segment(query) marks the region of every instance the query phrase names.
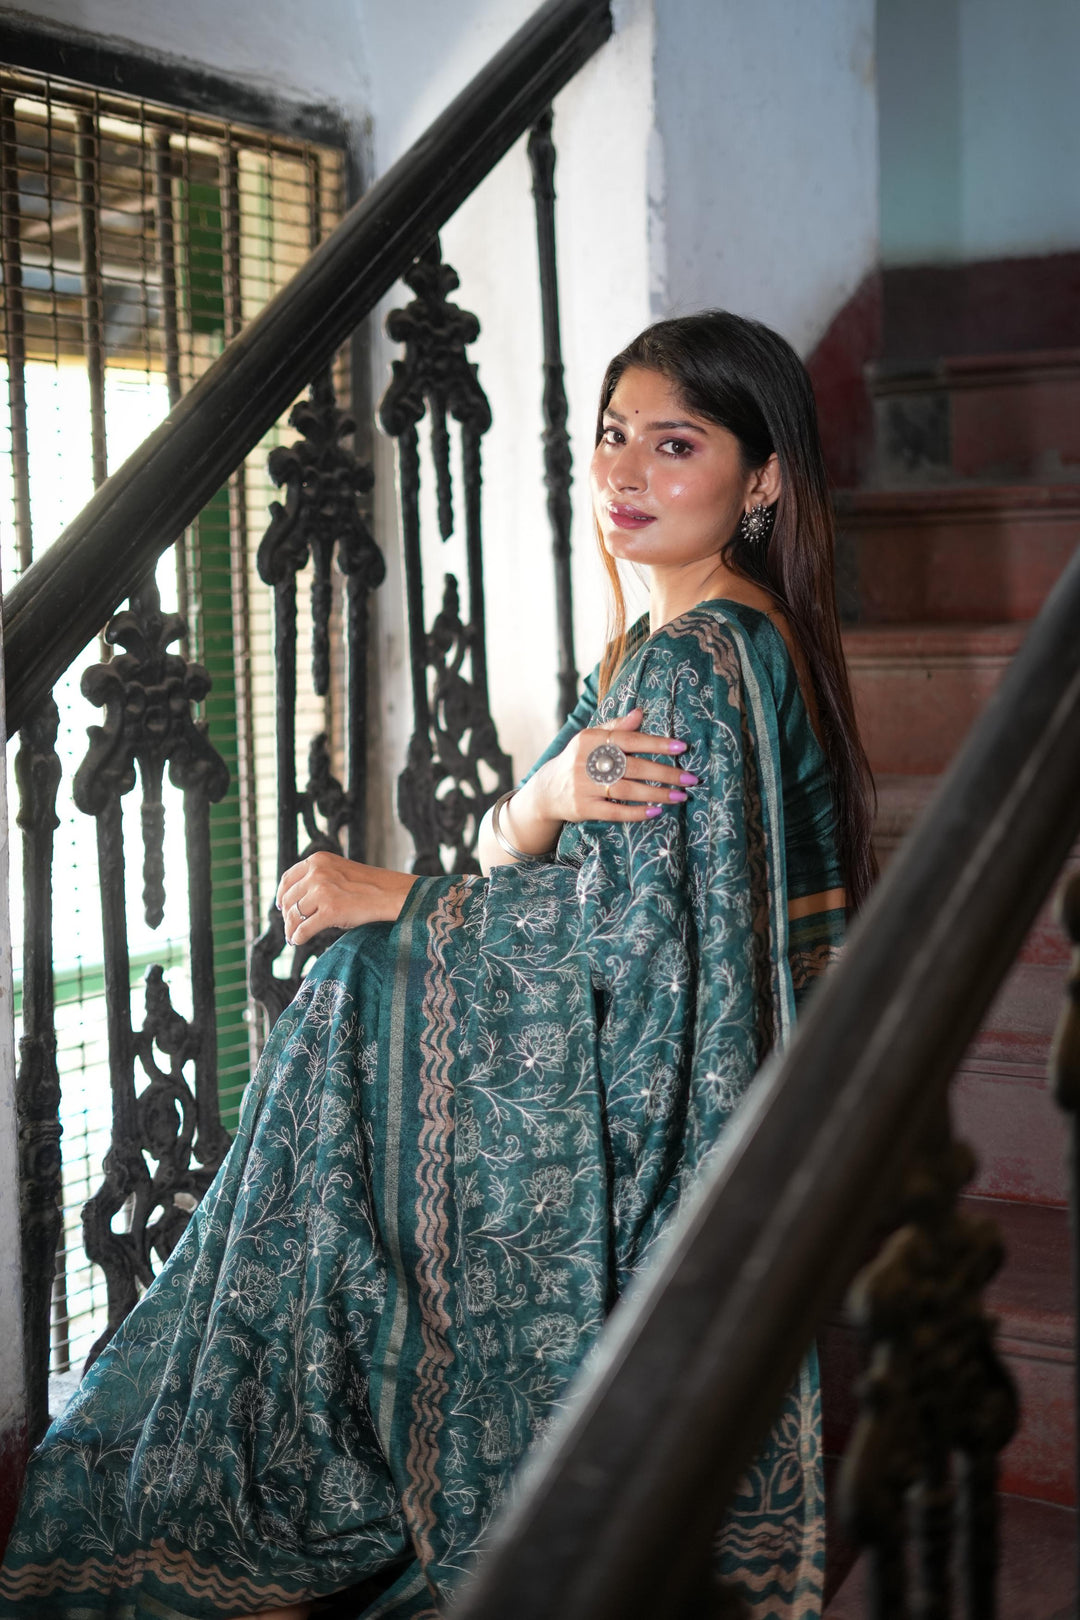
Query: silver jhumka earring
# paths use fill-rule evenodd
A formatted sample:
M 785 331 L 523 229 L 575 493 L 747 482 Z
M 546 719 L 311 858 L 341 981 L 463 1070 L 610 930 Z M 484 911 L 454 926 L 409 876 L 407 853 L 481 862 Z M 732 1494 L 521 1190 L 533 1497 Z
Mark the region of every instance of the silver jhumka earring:
M 741 538 L 750 544 L 765 546 L 771 533 L 775 517 L 775 506 L 768 506 L 763 503 L 758 503 L 748 511 L 744 512 L 740 520 L 738 532 Z

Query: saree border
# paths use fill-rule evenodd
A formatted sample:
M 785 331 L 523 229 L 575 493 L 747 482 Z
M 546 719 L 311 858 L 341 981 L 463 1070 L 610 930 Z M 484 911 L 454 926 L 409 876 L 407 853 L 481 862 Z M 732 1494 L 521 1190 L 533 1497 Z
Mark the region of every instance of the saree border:
M 449 1343 L 449 1235 L 450 1155 L 453 1130 L 452 1038 L 457 1030 L 456 999 L 446 966 L 446 946 L 463 920 L 468 883 L 462 880 L 441 896 L 429 920 L 427 960 L 421 1016 L 419 1092 L 417 1102 L 420 1125 L 416 1171 L 415 1240 L 418 1252 L 415 1268 L 422 1352 L 416 1367 L 405 1469 L 408 1482 L 402 1493 L 403 1509 L 423 1568 L 436 1561 L 431 1535 L 438 1521 L 432 1504 L 441 1486 L 438 1437 L 444 1423 L 443 1404 L 450 1387 L 445 1373 L 454 1358 Z
M 412 940 L 417 907 L 407 897 L 398 926 L 397 950 L 389 1022 L 389 1048 L 387 1090 L 386 1143 L 384 1157 L 384 1197 L 387 1223 L 386 1242 L 395 1277 L 395 1301 L 386 1348 L 382 1358 L 383 1371 L 377 1411 L 372 1414 L 385 1457 L 390 1457 L 392 1448 L 393 1416 L 398 1384 L 397 1373 L 407 1325 L 408 1313 L 408 1288 L 398 1230 L 399 1171 L 401 1152 L 402 1091 L 406 1021 Z
M 256 1575 L 239 1579 L 223 1577 L 216 1570 L 196 1561 L 197 1553 L 170 1548 L 162 1539 L 154 1539 L 148 1546 L 119 1557 L 85 1559 L 76 1565 L 61 1557 L 47 1564 L 27 1565 L 15 1572 L 4 1569 L 0 1586 L 3 1596 L 13 1602 L 36 1597 L 44 1598 L 57 1592 L 111 1596 L 119 1586 L 129 1592 L 148 1575 L 165 1584 L 174 1585 L 193 1599 L 233 1606 L 255 1613 L 269 1605 L 285 1606 L 310 1599 L 310 1590 L 290 1589 L 278 1583 L 260 1584 Z M 147 1604 L 146 1594 L 138 1593 L 139 1604 Z M 162 1605 L 165 1616 L 171 1612 Z
M 692 637 L 711 659 L 714 672 L 726 681 L 730 706 L 739 714 L 745 765 L 745 828 L 753 904 L 754 971 L 758 1013 L 759 1063 L 789 1038 L 793 1024 L 793 997 L 786 967 L 788 951 L 787 907 L 782 795 L 777 775 L 778 740 L 774 726 L 770 726 L 749 637 L 741 625 L 710 603 L 706 619 L 700 604 L 664 627 L 661 634 Z

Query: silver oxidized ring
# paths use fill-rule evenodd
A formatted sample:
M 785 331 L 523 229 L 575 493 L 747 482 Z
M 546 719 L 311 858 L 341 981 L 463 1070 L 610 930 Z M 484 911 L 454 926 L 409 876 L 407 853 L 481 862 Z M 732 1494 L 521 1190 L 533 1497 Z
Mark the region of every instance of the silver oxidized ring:
M 303 913 L 298 901 L 293 903 L 296 911 L 302 922 L 309 921 L 312 914 L 307 914 Z
M 608 786 L 617 782 L 625 775 L 627 768 L 627 757 L 624 751 L 615 744 L 608 742 L 597 746 L 586 756 L 585 767 L 587 775 L 594 781 L 603 786 Z

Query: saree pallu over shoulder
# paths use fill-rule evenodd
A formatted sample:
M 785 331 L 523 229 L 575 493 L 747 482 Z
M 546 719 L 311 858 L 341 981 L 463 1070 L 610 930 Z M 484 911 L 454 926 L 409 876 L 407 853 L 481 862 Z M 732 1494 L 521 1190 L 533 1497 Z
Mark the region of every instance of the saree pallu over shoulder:
M 53 1620 L 236 1615 L 373 1580 L 383 1588 L 356 1612 L 392 1620 L 434 1615 L 472 1566 L 524 1452 L 550 1428 L 611 1307 L 648 1257 L 767 1053 L 789 1033 L 795 1001 L 789 953 L 780 750 L 768 672 L 746 628 L 711 605 L 686 614 L 635 650 L 599 709 L 601 722 L 641 705 L 645 729 L 686 739 L 685 761 L 702 783 L 689 803 L 646 823 L 568 825 L 554 864 L 496 868 L 491 877 L 418 879 L 396 925 L 354 929 L 322 957 L 272 1034 L 227 1161 L 158 1281 L 128 1318 L 36 1455 L 0 1585 L 0 1614 Z M 810 1357 L 724 1526 L 717 1558 L 756 1620 L 809 1620 L 820 1613 L 823 1537 L 816 1369 Z

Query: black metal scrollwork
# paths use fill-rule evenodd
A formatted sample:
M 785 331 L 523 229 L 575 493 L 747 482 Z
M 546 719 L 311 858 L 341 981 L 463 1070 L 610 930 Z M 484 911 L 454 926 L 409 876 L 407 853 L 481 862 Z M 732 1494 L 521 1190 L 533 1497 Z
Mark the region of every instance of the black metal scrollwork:
M 963 1533 L 962 1581 L 969 1620 L 994 1620 L 997 1559 L 996 1496 L 997 1455 L 1015 1432 L 1018 1408 L 1013 1382 L 995 1350 L 993 1323 L 982 1310 L 982 1292 L 1003 1261 L 1000 1237 L 993 1221 L 964 1212 L 957 1198 L 976 1167 L 970 1149 L 953 1139 L 944 1105 L 902 1189 L 902 1213 L 907 1221 L 887 1240 L 879 1256 L 856 1277 L 850 1300 L 869 1347 L 870 1363 L 860 1387 L 861 1414 L 843 1468 L 841 1488 L 845 1514 L 855 1541 L 871 1548 L 871 1612 L 875 1620 L 904 1620 L 909 1614 L 908 1526 L 914 1523 L 921 1605 L 914 1611 L 933 1620 L 952 1614 L 951 1589 L 957 1508 Z
M 571 509 L 572 455 L 567 425 L 568 409 L 563 373 L 557 271 L 554 203 L 556 196 L 554 182 L 556 152 L 552 136 L 552 112 L 549 108 L 530 133 L 528 155 L 532 171 L 537 233 L 544 350 L 543 433 L 545 479 L 555 567 L 556 611 L 558 646 L 558 718 L 560 723 L 574 707 L 578 697 L 574 648 L 571 573 Z
M 353 812 L 352 797 L 332 773 L 327 734 L 319 733 L 311 742 L 308 759 L 308 779 L 304 788 L 295 794 L 296 811 L 308 837 L 305 846 L 292 856 L 294 860 L 321 850 L 340 855 Z M 273 962 L 287 949 L 283 916 L 272 906 L 266 928 L 256 941 L 251 952 L 250 983 L 252 993 L 266 1011 L 271 1027 L 298 991 L 305 964 L 336 938 L 340 931 L 335 929 L 322 930 L 303 946 L 294 948 L 292 975 L 284 979 L 273 972 Z M 291 862 L 285 859 L 280 869 L 285 870 Z
M 274 482 L 285 490 L 285 504 L 275 502 L 256 558 L 260 578 L 274 588 L 279 873 L 317 849 L 363 858 L 364 831 L 368 598 L 385 579 L 385 562 L 359 504 L 372 487 L 373 474 L 344 442 L 355 432 L 354 420 L 338 407 L 328 370 L 313 382 L 309 398 L 295 405 L 289 421 L 303 437 L 271 451 L 267 465 Z M 301 791 L 296 781 L 297 576 L 312 559 L 312 684 L 317 695 L 325 696 L 329 688 L 332 603 L 331 567 L 335 553 L 345 584 L 345 643 L 347 662 L 346 740 L 349 778 L 348 790 L 332 775 L 329 739 L 321 732 L 309 745 L 309 781 Z M 266 928 L 252 947 L 250 989 L 272 1023 L 296 993 L 305 963 L 336 935 L 327 930 L 294 953 L 291 974 L 286 979 L 274 973 L 274 963 L 286 950 L 283 919 L 272 907 Z M 301 850 L 298 830 L 302 824 L 309 838 Z
M 480 333 L 477 318 L 447 299 L 460 282 L 454 269 L 443 262 L 437 238 L 404 277 L 416 298 L 387 317 L 387 333 L 405 346 L 404 359 L 393 362 L 392 377 L 378 410 L 383 429 L 398 442 L 414 727 L 398 789 L 398 811 L 416 846 L 415 873 L 443 873 L 442 847 L 452 850 L 452 871 L 478 871 L 474 852 L 480 820 L 495 798 L 511 784 L 511 762 L 499 746 L 488 697 L 481 527 L 481 438 L 491 424 L 490 406 L 466 350 Z M 420 476 L 418 424 L 426 413 L 430 416 L 440 530 L 444 540 L 454 532 L 448 417 L 461 427 L 465 544 L 468 580 L 468 621 L 462 621 L 457 580 L 446 576 L 442 608 L 428 634 L 424 610 L 419 508 Z
M 323 850 L 340 854 L 351 810 L 350 797 L 332 773 L 327 733 L 319 733 L 311 742 L 308 758 L 308 781 L 298 800 L 301 820 L 308 836 L 308 851 Z
M 84 672 L 83 695 L 105 710 L 105 724 L 89 728 L 90 747 L 72 785 L 77 808 L 96 818 L 103 927 L 104 967 L 112 1099 L 112 1136 L 102 1185 L 83 1211 L 86 1252 L 106 1273 L 109 1326 L 90 1352 L 93 1359 L 153 1276 L 152 1253 L 164 1260 L 225 1154 L 229 1139 L 219 1119 L 210 892 L 209 806 L 224 796 L 229 782 L 227 769 L 192 709 L 210 691 L 207 671 L 168 649 L 187 633 L 181 617 L 162 612 L 156 584 L 150 579 L 106 628 L 106 640 L 125 649 L 121 655 Z M 144 847 L 144 903 L 147 922 L 156 927 L 164 913 L 164 883 L 162 782 L 166 764 L 173 784 L 183 791 L 187 853 L 193 1018 L 188 1022 L 173 1009 L 160 965 L 150 968 L 146 988 L 146 1018 L 139 1032 L 132 1028 L 121 798 L 141 782 Z M 149 1084 L 137 1092 L 136 1059 Z M 125 1231 L 115 1231 L 113 1220 L 125 1208 Z M 146 1156 L 157 1162 L 152 1174 Z
M 302 436 L 291 445 L 275 447 L 268 456 L 268 469 L 275 484 L 286 491 L 285 503 L 272 503 L 270 523 L 258 550 L 258 570 L 264 582 L 276 585 L 297 574 L 311 557 L 313 568 L 312 591 L 312 681 L 315 692 L 322 697 L 329 690 L 331 587 L 331 563 L 336 548 L 340 571 L 367 591 L 377 588 L 385 579 L 385 561 L 359 508 L 358 498 L 372 490 L 373 478 L 370 466 L 360 463 L 343 441 L 355 432 L 355 421 L 338 407 L 329 372 L 324 372 L 313 382 L 309 397 L 294 406 L 289 422 Z
M 48 1424 L 48 1380 L 53 1282 L 61 1223 L 60 1087 L 54 1017 L 52 855 L 61 767 L 55 745 L 59 719 L 56 704 L 50 696 L 21 730 L 14 766 L 19 795 L 17 823 L 23 833 L 23 867 L 25 926 L 23 965 L 23 1023 L 16 1083 L 24 1334 L 29 1440 L 36 1445 Z

